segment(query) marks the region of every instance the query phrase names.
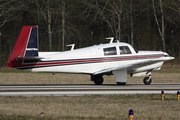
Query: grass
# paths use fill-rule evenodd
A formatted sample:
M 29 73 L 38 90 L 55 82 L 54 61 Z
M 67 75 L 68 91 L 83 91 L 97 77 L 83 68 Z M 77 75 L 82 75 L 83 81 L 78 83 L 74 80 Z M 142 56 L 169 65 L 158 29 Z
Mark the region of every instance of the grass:
M 0 97 L 0 119 L 12 120 L 57 120 L 64 119 L 76 120 L 80 119 L 85 120 L 120 120 L 128 120 L 128 113 L 129 109 L 133 109 L 134 113 L 134 117 L 133 120 L 174 120 L 179 119 L 180 115 L 179 113 L 180 109 L 180 101 L 177 101 L 177 94 L 165 94 L 165 100 L 163 101 L 161 100 L 161 96 L 157 94 L 152 94 L 150 95 L 99 95 L 77 96 L 56 96 L 44 97 L 40 96 L 18 97 Z M 94 84 L 90 79 L 89 75 L 68 74 L 64 74 L 56 73 L 54 76 L 50 73 L 35 73 L 27 72 L 19 70 L 11 69 L 0 69 L 0 84 Z M 169 68 L 165 67 L 158 71 L 152 72 L 152 77 L 153 83 L 180 83 L 180 73 L 179 75 L 180 68 Z M 142 81 L 143 77 L 128 77 L 128 83 L 143 83 Z M 115 84 L 115 76 L 104 76 L 105 81 L 103 82 L 106 84 Z M 46 113 L 42 116 L 39 114 L 43 112 Z
M 63 119 L 81 119 L 85 120 L 98 119 L 104 120 L 115 119 L 128 119 L 128 113 L 129 109 L 133 109 L 134 113 L 134 119 L 142 120 L 147 119 L 151 120 L 174 119 L 179 119 L 180 115 L 179 114 L 180 107 L 178 105 L 180 101 L 177 101 L 177 97 L 176 94 L 169 94 L 165 95 L 165 101 L 161 101 L 161 95 L 151 95 L 101 95 L 79 96 L 70 96 L 58 97 L 59 96 L 44 97 L 0 97 L 0 119 L 43 119 L 47 120 L 52 119 L 56 120 Z M 44 116 L 40 116 L 41 112 L 45 112 Z
M 91 81 L 90 80 L 90 75 L 74 74 L 69 74 L 55 73 L 55 75 L 52 75 L 52 73 L 34 73 L 20 70 L 12 69 L 1 69 L 0 72 L 0 84 L 95 84 Z M 162 68 L 162 70 L 152 72 L 152 83 L 180 83 L 180 76 L 179 74 L 180 68 Z M 142 77 L 130 77 L 128 76 L 127 84 L 130 83 L 143 83 L 143 80 L 144 76 Z M 116 84 L 115 77 L 116 76 L 103 76 L 104 78 L 104 84 Z

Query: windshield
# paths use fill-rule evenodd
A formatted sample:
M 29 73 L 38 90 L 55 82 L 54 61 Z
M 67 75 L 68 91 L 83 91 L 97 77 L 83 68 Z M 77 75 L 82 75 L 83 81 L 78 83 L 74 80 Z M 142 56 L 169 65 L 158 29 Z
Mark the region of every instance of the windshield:
M 137 54 L 139 51 L 135 48 L 133 46 L 133 48 Z

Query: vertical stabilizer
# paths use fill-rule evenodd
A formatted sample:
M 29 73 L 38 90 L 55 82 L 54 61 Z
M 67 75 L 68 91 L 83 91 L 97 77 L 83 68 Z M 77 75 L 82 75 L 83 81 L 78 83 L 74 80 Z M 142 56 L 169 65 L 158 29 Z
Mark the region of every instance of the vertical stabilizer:
M 18 39 L 17 40 L 14 48 L 9 58 L 7 63 L 9 67 L 12 67 L 20 65 L 19 61 L 16 59 L 20 58 L 33 57 L 38 57 L 38 30 L 37 26 L 24 26 L 22 29 Z M 22 60 L 21 63 L 22 65 Z

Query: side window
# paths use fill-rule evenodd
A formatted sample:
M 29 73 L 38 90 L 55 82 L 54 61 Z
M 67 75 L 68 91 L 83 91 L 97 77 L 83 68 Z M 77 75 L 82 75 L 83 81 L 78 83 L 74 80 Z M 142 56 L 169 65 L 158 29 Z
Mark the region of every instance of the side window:
M 116 47 L 111 47 L 110 48 L 106 48 L 102 49 L 104 50 L 104 55 L 117 55 Z
M 128 46 L 121 46 L 119 47 L 120 51 L 120 54 L 131 54 L 131 52 Z

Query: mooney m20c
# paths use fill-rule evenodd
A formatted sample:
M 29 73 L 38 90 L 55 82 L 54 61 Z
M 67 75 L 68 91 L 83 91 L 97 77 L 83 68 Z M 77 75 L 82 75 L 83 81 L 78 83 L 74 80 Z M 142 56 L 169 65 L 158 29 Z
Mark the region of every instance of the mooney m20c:
M 125 85 L 127 81 L 127 75 L 134 76 L 148 76 L 143 79 L 143 83 L 147 85 L 151 84 L 151 71 L 155 70 L 159 70 L 165 61 L 174 59 L 174 57 L 170 57 L 167 53 L 160 51 L 139 51 L 134 48 L 130 45 L 126 43 L 120 42 L 119 41 L 113 42 L 113 37 L 107 39 L 111 39 L 110 43 L 91 46 L 86 48 L 74 49 L 74 44 L 72 44 L 71 50 L 62 52 L 39 52 L 38 45 L 38 26 L 24 26 L 21 32 L 13 50 L 9 58 L 7 63 L 10 67 L 29 71 L 38 72 L 47 72 L 58 73 L 56 72 L 65 73 L 70 73 L 87 74 L 91 75 L 91 79 L 95 84 L 100 85 L 103 83 L 103 75 L 115 75 L 116 79 L 116 83 L 119 85 Z

